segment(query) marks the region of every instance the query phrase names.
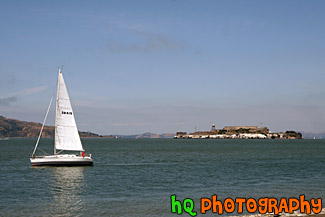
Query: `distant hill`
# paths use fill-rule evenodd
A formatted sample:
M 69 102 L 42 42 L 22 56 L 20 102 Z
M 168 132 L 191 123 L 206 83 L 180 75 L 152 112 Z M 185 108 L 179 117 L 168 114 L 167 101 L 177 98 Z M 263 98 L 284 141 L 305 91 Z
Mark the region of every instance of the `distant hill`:
M 119 138 L 138 138 L 136 139 L 141 138 L 174 138 L 175 134 L 170 133 L 160 134 L 156 134 L 148 132 L 147 133 L 132 135 L 115 135 Z
M 34 122 L 21 121 L 19 120 L 6 118 L 0 115 L 0 138 L 13 137 L 17 137 L 38 138 L 42 124 Z M 104 138 L 117 138 L 115 137 L 124 138 L 173 138 L 176 134 L 154 134 L 150 132 L 136 135 L 118 135 L 114 136 L 110 135 L 100 135 L 95 133 L 89 132 L 83 132 L 79 131 L 80 138 L 81 137 Z M 54 126 L 44 126 L 42 134 L 42 138 L 54 138 L 54 133 L 55 129 Z
M 140 134 L 135 137 L 136 138 L 172 138 L 176 135 L 174 134 L 155 134 L 148 132 L 146 133 Z
M 147 138 L 148 139 L 167 139 L 174 138 L 175 134 L 174 133 L 170 133 L 158 134 L 148 132 L 146 133 L 131 135 L 114 135 L 118 138 L 139 139 Z
M 40 130 L 42 125 L 40 123 L 32 122 L 21 121 L 19 120 L 6 118 L 2 116 L 0 116 L 0 138 L 9 137 L 22 137 L 35 138 L 39 136 Z M 42 137 L 45 138 L 53 138 L 55 129 L 54 126 L 44 126 L 43 132 L 42 133 Z M 80 138 L 81 137 L 101 137 L 100 135 L 90 132 L 81 132 L 79 131 Z

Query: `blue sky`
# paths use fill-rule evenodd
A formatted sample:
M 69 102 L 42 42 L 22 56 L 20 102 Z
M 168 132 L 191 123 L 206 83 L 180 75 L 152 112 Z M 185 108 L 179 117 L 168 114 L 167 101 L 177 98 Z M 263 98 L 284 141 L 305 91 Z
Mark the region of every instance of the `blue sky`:
M 252 1 L 207 1 L 185 0 L 160 1 L 76 1 L 0 1 L 0 115 L 23 120 L 41 122 L 45 114 L 48 103 L 56 88 L 58 66 L 64 65 L 64 74 L 79 129 L 105 134 L 133 134 L 146 132 L 163 133 L 181 131 L 193 132 L 195 125 L 198 130 L 209 130 L 212 123 L 218 128 L 228 125 L 258 125 L 262 122 L 273 131 L 293 130 L 313 132 L 325 131 L 325 39 L 325 1 L 308 1 Z M 47 124 L 54 124 L 53 109 Z

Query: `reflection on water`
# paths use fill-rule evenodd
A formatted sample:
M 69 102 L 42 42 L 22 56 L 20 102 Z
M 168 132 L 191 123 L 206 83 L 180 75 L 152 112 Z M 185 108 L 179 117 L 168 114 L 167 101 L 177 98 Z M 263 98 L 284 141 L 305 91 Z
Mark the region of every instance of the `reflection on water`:
M 53 167 L 51 180 L 50 187 L 50 192 L 53 196 L 53 201 L 49 205 L 49 213 L 53 216 L 80 216 L 82 212 L 84 206 L 84 202 L 81 196 L 83 191 L 84 181 L 84 167 Z

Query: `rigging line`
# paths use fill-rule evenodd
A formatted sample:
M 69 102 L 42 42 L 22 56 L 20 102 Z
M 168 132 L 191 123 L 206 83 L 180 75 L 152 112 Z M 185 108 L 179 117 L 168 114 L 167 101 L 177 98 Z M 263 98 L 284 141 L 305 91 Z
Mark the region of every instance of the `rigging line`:
M 49 112 L 50 108 L 53 98 L 52 96 L 48 107 L 47 112 L 44 119 L 41 129 L 39 136 L 37 140 L 37 142 L 34 149 L 32 156 L 34 156 L 39 142 L 41 136 L 45 123 L 46 120 Z
M 57 83 L 56 86 L 57 84 L 56 95 L 56 108 L 55 113 L 56 111 L 55 115 L 56 113 L 55 122 L 55 131 L 54 146 L 54 153 L 53 151 L 54 155 L 58 154 L 56 152 L 57 136 L 58 135 L 57 132 L 57 115 L 59 110 L 58 108 L 59 104 L 58 106 L 59 94 L 60 85 L 59 78 L 61 73 L 61 69 L 59 66 L 59 74 L 57 79 Z
M 55 88 L 53 88 L 53 91 L 49 106 L 45 117 L 43 123 L 40 133 L 40 134 L 39 136 L 33 152 L 32 156 L 34 156 L 39 142 L 43 128 L 47 118 L 48 113 L 50 109 L 52 101 L 56 91 L 55 92 Z M 47 154 L 49 153 L 44 152 Z
M 39 148 L 39 150 L 43 152 L 44 154 L 49 155 L 51 154 L 49 154 L 43 150 Z

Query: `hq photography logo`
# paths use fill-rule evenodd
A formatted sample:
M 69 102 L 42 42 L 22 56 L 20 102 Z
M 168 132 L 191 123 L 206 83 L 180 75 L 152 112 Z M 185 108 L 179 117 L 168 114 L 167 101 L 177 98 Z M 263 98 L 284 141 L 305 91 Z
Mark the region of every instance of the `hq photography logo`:
M 320 198 L 315 199 L 305 200 L 305 195 L 301 195 L 297 198 L 292 197 L 288 198 L 282 198 L 279 200 L 275 198 L 269 197 L 265 197 L 256 199 L 252 198 L 227 198 L 222 201 L 217 199 L 217 195 L 212 195 L 211 198 L 206 198 L 202 197 L 200 201 L 200 206 L 199 211 L 201 214 L 205 214 L 209 212 L 220 215 L 224 213 L 235 213 L 240 214 L 244 212 L 244 208 L 248 213 L 254 213 L 258 212 L 260 214 L 272 213 L 277 216 L 280 213 L 288 213 L 292 214 L 296 211 L 300 211 L 300 213 L 311 214 L 311 212 L 317 214 L 321 212 L 322 208 L 322 199 Z M 192 216 L 196 216 L 197 212 L 195 209 L 194 200 L 190 198 L 186 198 L 182 201 L 176 199 L 176 194 L 170 196 L 171 208 L 171 212 L 180 215 L 186 213 Z

